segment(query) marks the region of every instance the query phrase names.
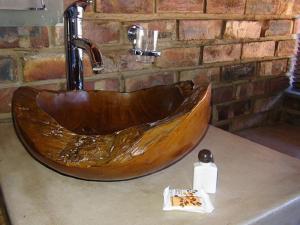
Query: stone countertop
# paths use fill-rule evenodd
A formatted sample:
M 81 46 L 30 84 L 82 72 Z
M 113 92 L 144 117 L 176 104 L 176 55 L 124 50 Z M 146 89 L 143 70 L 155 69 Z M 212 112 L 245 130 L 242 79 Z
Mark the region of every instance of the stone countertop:
M 261 224 L 265 225 L 300 224 L 300 160 L 277 152 L 214 127 L 210 127 L 205 137 L 196 149 L 180 161 L 166 169 L 145 177 L 128 181 L 118 182 L 94 182 L 79 180 L 61 175 L 45 167 L 32 158 L 23 147 L 14 132 L 12 124 L 0 124 L 0 180 L 9 215 L 13 225 L 114 225 L 118 224 L 127 225 L 191 225 L 208 224 L 212 225 Z M 168 212 L 162 211 L 162 193 L 164 188 L 168 186 L 179 188 L 192 188 L 193 164 L 197 159 L 197 152 L 204 148 L 211 149 L 214 154 L 215 160 L 219 170 L 217 193 L 210 196 L 215 208 L 212 214 L 202 214 L 172 211 Z

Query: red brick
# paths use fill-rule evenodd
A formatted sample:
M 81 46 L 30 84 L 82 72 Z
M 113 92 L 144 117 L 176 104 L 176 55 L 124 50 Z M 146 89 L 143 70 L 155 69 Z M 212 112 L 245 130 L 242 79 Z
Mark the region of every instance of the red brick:
M 204 0 L 158 0 L 157 3 L 157 11 L 160 12 L 183 12 L 181 11 L 190 12 L 203 12 L 204 4 Z
M 263 42 L 258 42 L 248 43 L 244 44 L 243 49 L 242 59 L 255 58 L 260 58 L 274 56 L 275 48 L 275 42 L 273 41 L 267 41 Z
M 24 80 L 27 81 L 44 80 L 60 78 L 64 78 L 66 73 L 65 72 L 65 56 L 62 54 L 46 54 L 44 55 L 38 55 L 26 57 L 24 59 Z
M 296 41 L 294 40 L 287 40 L 285 41 L 279 41 L 278 44 L 277 52 L 277 56 L 285 56 L 290 57 L 294 56 L 296 45 Z
M 98 12 L 111 13 L 152 13 L 154 8 L 152 0 L 113 0 L 115 1 L 107 0 L 97 0 L 97 6 L 96 4 L 97 10 Z
M 83 68 L 84 72 L 83 73 L 85 77 L 88 77 L 94 75 L 91 64 L 90 59 L 85 53 L 83 56 Z
M 247 99 L 252 96 L 253 96 L 253 94 L 254 88 L 252 83 L 248 82 L 249 83 L 245 83 L 238 85 L 237 84 L 236 92 L 236 96 L 235 96 L 237 100 L 246 99 Z
M 48 27 L 5 27 L 1 28 L 0 26 L 0 48 L 17 48 L 21 47 L 30 48 L 30 47 L 35 48 L 40 48 L 49 47 Z
M 255 113 L 268 111 L 275 108 L 276 107 L 280 104 L 281 96 L 282 95 L 276 95 L 278 96 L 274 96 L 266 98 L 256 99 L 254 103 L 254 105 L 253 112 Z
M 116 72 L 119 70 L 119 52 L 111 51 L 109 52 L 103 52 L 102 56 L 103 58 L 104 70 L 102 71 L 103 73 Z
M 176 40 L 176 20 L 158 20 L 156 21 L 138 21 L 127 23 L 126 22 L 124 31 L 125 30 L 127 31 L 130 26 L 132 26 L 132 24 L 136 24 L 141 26 L 145 29 L 152 30 L 158 30 L 159 32 L 159 36 L 157 37 L 161 40 Z M 128 41 L 127 34 L 127 32 L 125 32 L 124 34 L 124 38 L 127 42 Z
M 52 30 L 52 35 L 54 40 L 53 41 L 54 43 L 53 44 L 57 46 L 63 46 L 64 44 L 64 26 L 63 24 L 59 24 L 55 26 L 54 26 Z
M 22 48 L 29 48 L 33 47 L 31 45 L 30 35 L 30 32 L 28 28 L 29 27 L 18 27 L 19 41 L 19 47 Z
M 125 86 L 126 92 L 130 92 L 155 86 L 162 85 L 168 85 L 174 83 L 175 81 L 176 74 L 173 72 L 162 72 L 160 73 L 153 74 L 147 75 L 143 75 L 132 77 L 127 78 L 125 81 Z
M 271 20 L 266 23 L 264 27 L 264 33 L 266 37 L 269 36 L 284 35 L 288 35 L 292 33 L 293 25 L 293 21 L 291 20 Z
M 261 22 L 251 21 L 227 21 L 226 26 L 224 37 L 225 38 L 233 39 L 248 38 L 259 38 L 261 33 L 261 29 L 262 25 Z
M 213 123 L 214 126 L 223 130 L 229 131 L 229 129 L 230 125 L 228 121 L 227 123 L 222 122 L 220 123 Z
M 119 69 L 120 70 L 122 71 L 135 70 L 149 69 L 153 68 L 153 64 L 151 63 L 145 63 L 137 60 L 139 59 L 137 58 L 141 56 L 137 56 L 133 55 L 128 51 L 124 51 L 120 52 L 120 53 L 118 61 Z
M 104 67 L 103 71 L 101 71 L 101 73 L 105 73 L 116 72 L 119 70 L 119 53 L 114 51 L 110 51 L 112 52 L 106 52 L 102 54 L 102 56 Z M 89 56 L 86 54 L 84 54 L 83 61 L 84 64 L 83 65 L 84 73 L 83 71 L 84 76 L 94 76 L 95 74 L 92 69 L 92 68 Z
M 231 106 L 232 105 L 217 105 L 216 108 L 217 117 L 216 121 L 221 121 L 230 119 L 234 117 L 233 112 Z
M 35 48 L 40 48 L 49 47 L 49 43 L 48 28 L 46 27 L 29 27 L 30 42 L 32 47 Z
M 159 67 L 178 67 L 195 66 L 199 64 L 200 50 L 200 48 L 174 48 L 172 49 L 166 49 L 162 51 L 162 55 L 157 60 L 157 64 L 155 64 Z
M 259 75 L 262 76 L 273 76 L 282 75 L 286 73 L 287 71 L 287 59 L 283 59 L 281 60 L 277 60 L 262 62 L 260 64 L 260 70 Z
M 295 34 L 300 33 L 300 18 L 299 18 L 295 20 L 294 31 Z
M 0 108 L 0 113 L 7 113 L 11 112 L 11 102 L 13 94 L 16 89 L 17 88 L 7 88 L 3 89 L 0 89 L 0 103 L 1 101 Z
M 255 76 L 256 76 L 256 63 L 245 63 L 247 64 L 243 64 L 228 66 L 223 67 L 222 72 L 222 80 L 225 81 L 229 81 L 245 79 L 249 79 Z
M 220 14 L 244 14 L 244 12 L 246 0 L 207 0 L 207 13 L 208 13 L 215 14 L 213 13 Z
M 108 79 L 103 79 L 95 82 L 95 89 L 98 90 L 115 91 L 119 91 L 120 89 L 120 83 L 119 79 L 115 78 L 110 78 Z
M 91 90 L 95 90 L 95 81 L 85 81 L 84 86 L 84 90 L 88 90 L 87 91 Z
M 84 25 L 83 26 L 83 36 L 93 42 L 98 44 L 109 43 L 118 43 L 120 39 L 120 27 L 121 27 L 119 22 L 98 23 L 97 21 L 85 21 Z
M 251 109 L 252 103 L 251 105 L 251 100 L 246 100 L 248 101 L 243 101 L 234 103 L 231 105 L 232 111 L 232 113 L 234 116 L 235 117 L 243 115 L 246 115 L 251 113 Z
M 63 0 L 64 4 L 64 9 L 65 9 L 75 1 L 76 0 Z
M 220 38 L 223 22 L 222 20 L 180 20 L 179 23 L 179 39 L 182 40 L 194 40 L 209 39 L 213 39 Z
M 287 69 L 288 67 L 291 71 L 294 67 L 296 62 L 296 58 L 289 58 L 287 62 Z
M 234 96 L 234 90 L 233 86 L 224 86 L 226 87 L 222 87 L 214 88 L 213 91 L 213 95 L 212 100 L 213 104 L 217 104 L 226 102 L 231 101 L 233 100 Z
M 260 114 L 253 114 L 243 117 L 235 119 L 233 121 L 231 125 L 231 131 L 236 131 L 253 127 L 261 125 L 267 120 L 267 114 L 263 114 L 259 113 Z
M 268 90 L 272 93 L 276 93 L 281 92 L 286 89 L 289 85 L 289 78 L 287 77 L 279 77 L 272 79 L 270 82 L 270 90 Z
M 0 56 L 0 83 L 8 81 L 15 81 L 17 76 L 17 66 L 16 61 L 14 58 L 7 56 Z
M 242 99 L 247 99 L 253 96 L 261 95 L 265 94 L 267 86 L 264 80 L 260 80 L 258 81 L 244 83 L 237 85 L 235 94 L 235 98 L 239 100 Z
M 15 48 L 19 47 L 19 40 L 18 31 L 17 27 L 0 27 L 0 48 Z
M 246 14 L 276 14 L 280 15 L 285 14 L 283 15 L 288 15 L 292 14 L 292 9 L 294 0 L 248 0 L 247 3 L 246 10 Z
M 268 86 L 266 82 L 267 81 L 262 80 L 262 81 L 260 80 L 258 81 L 252 82 L 253 86 L 253 96 L 256 96 L 263 95 L 268 92 Z
M 297 111 L 299 111 L 300 113 L 300 102 L 298 98 L 293 98 L 289 96 L 285 96 L 283 102 L 284 109 L 285 108 L 291 109 Z
M 245 101 L 242 101 L 230 104 L 231 105 L 220 105 L 216 106 L 217 112 L 217 120 L 220 121 L 227 120 L 238 116 L 250 114 L 251 110 L 251 101 L 249 100 Z
M 293 14 L 295 15 L 299 15 L 300 13 L 300 1 L 299 0 L 295 0 L 293 10 Z
M 213 82 L 211 81 L 218 82 L 220 79 L 220 68 L 218 67 L 213 67 L 215 68 L 210 68 L 200 69 L 194 70 L 184 71 L 180 73 L 180 81 L 192 80 L 193 81 L 195 85 L 199 85 L 199 86 L 207 83 L 208 82 Z
M 204 47 L 203 56 L 203 62 L 206 63 L 220 62 L 227 61 L 233 61 L 238 60 L 240 59 L 241 51 L 241 44 L 231 44 L 229 45 L 222 45 L 210 46 L 206 46 Z

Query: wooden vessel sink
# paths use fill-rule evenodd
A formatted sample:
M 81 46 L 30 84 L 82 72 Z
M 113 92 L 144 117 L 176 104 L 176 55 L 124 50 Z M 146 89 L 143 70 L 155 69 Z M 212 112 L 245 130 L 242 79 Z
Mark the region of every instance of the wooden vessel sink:
M 210 84 L 203 87 L 194 87 L 192 82 L 187 81 L 171 85 L 154 87 L 130 93 L 122 93 L 107 91 L 72 91 L 68 92 L 62 91 L 57 92 L 24 87 L 19 88 L 14 94 L 12 111 L 15 128 L 20 139 L 32 156 L 45 165 L 63 174 L 87 180 L 125 180 L 149 174 L 164 168 L 177 161 L 194 148 L 204 135 L 208 125 L 211 109 L 210 105 L 211 91 Z

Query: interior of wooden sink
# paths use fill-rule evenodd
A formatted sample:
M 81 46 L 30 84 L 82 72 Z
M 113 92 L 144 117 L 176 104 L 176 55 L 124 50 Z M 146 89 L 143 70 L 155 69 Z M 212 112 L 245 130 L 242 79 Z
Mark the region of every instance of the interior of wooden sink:
M 187 81 L 174 84 L 158 86 L 129 93 L 123 93 L 108 91 L 58 91 L 40 90 L 29 87 L 22 87 L 16 90 L 13 97 L 12 112 L 16 133 L 30 154 L 40 162 L 60 173 L 82 179 L 106 181 L 131 179 L 153 173 L 166 167 L 177 161 L 193 149 L 203 137 L 208 126 L 211 112 L 210 100 L 211 96 L 211 86 L 207 84 L 195 87 L 191 81 Z
M 152 123 L 173 115 L 185 99 L 181 89 L 175 86 L 161 86 L 139 91 L 128 93 L 97 91 L 88 92 L 84 91 L 62 92 L 58 93 L 46 91 L 41 91 L 37 96 L 37 102 L 38 106 L 52 117 L 62 126 L 78 134 L 92 134 L 105 135 L 131 127 L 147 123 Z M 193 84 L 185 83 L 186 86 Z

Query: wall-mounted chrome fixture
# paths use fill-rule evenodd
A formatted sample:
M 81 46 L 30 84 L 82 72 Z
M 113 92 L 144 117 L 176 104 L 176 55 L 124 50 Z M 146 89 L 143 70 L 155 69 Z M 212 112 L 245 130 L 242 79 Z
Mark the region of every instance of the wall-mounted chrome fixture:
M 0 0 L 0 10 L 36 10 L 34 11 L 43 10 L 47 10 L 46 3 L 45 5 L 45 0 Z
M 155 57 L 159 57 L 161 55 L 160 51 L 157 50 L 157 46 L 158 36 L 159 32 L 156 30 L 149 30 L 145 29 L 141 26 L 137 25 L 132 25 L 128 30 L 128 38 L 131 43 L 132 43 L 133 47 L 130 51 L 134 55 L 138 56 L 137 60 L 140 61 L 147 62 L 151 62 L 153 61 Z M 143 56 L 144 58 L 140 57 Z

